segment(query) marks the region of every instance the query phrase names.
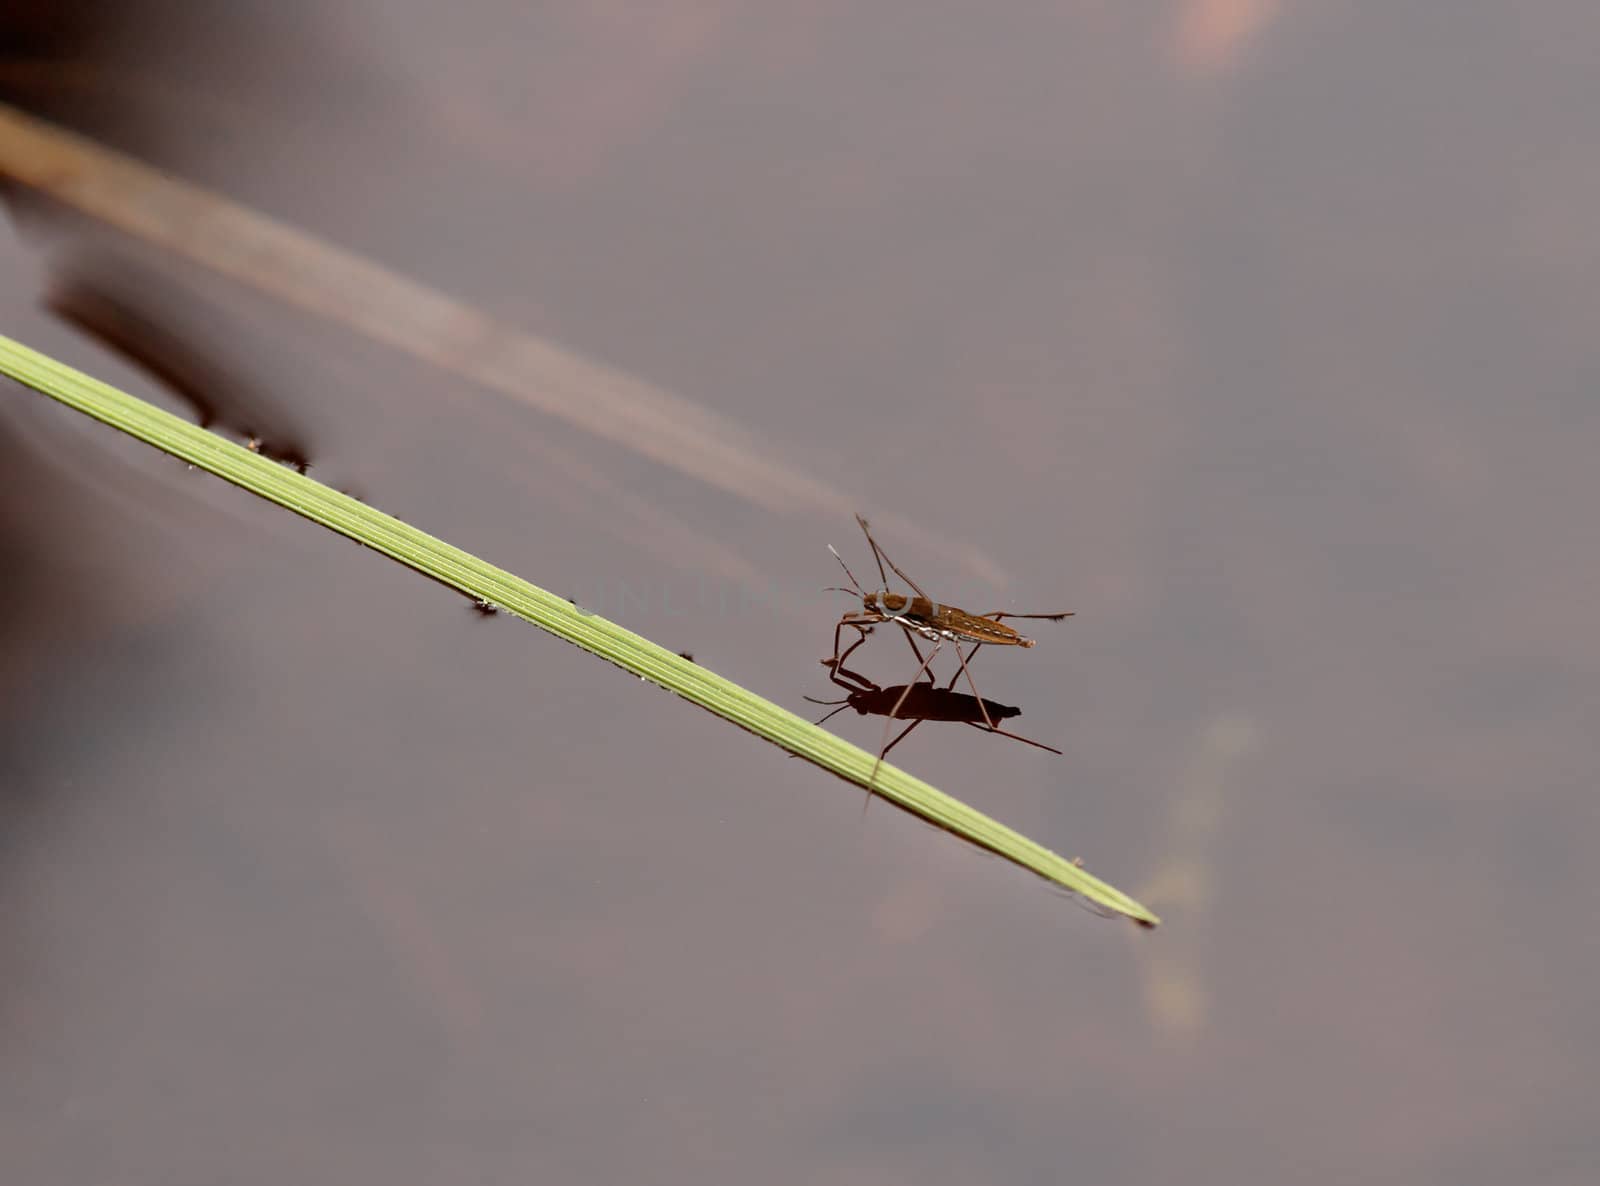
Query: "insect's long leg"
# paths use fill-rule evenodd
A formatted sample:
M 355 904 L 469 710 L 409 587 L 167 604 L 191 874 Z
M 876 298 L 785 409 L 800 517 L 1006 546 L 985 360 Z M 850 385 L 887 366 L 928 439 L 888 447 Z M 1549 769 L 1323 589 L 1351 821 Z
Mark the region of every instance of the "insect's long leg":
M 955 648 L 961 671 L 965 675 L 970 688 L 977 699 L 979 708 L 983 716 L 985 725 L 993 731 L 999 731 L 991 720 L 985 703 L 970 674 L 967 657 L 963 655 L 959 645 Z M 972 648 L 974 656 L 977 650 L 981 643 Z
M 845 689 L 848 694 L 844 700 L 828 701 L 807 696 L 801 697 L 806 701 L 823 706 L 838 705 L 814 723 L 820 725 L 845 708 L 851 706 L 851 697 L 864 692 L 875 693 L 881 690 L 868 679 L 844 667 L 845 662 L 853 652 L 865 642 L 868 636 L 868 631 L 858 626 L 859 636 L 840 656 L 820 661 L 830 670 L 830 681 Z
M 984 644 L 980 642 L 974 644 L 971 650 L 966 653 L 965 660 L 968 664 Z M 946 690 L 953 690 L 955 684 L 959 679 L 963 671 L 959 667 L 957 672 L 952 675 L 946 687 Z
M 919 648 L 917 648 L 913 634 L 910 630 L 903 630 L 902 632 L 918 661 L 919 665 L 926 666 L 923 656 Z M 930 685 L 935 682 L 931 669 L 926 672 Z
M 852 652 L 865 642 L 869 632 L 868 628 L 843 618 L 836 627 L 834 647 L 834 657 L 821 661 L 830 671 L 830 681 L 852 693 L 875 690 L 875 686 L 855 673 L 845 670 L 846 675 L 854 677 L 859 683 L 850 683 L 840 677 L 840 672 L 844 662 Z M 849 698 L 839 701 L 827 701 L 808 697 L 801 697 L 809 702 L 821 705 L 839 705 L 814 723 L 820 726 L 850 704 Z M 856 626 L 859 637 L 840 656 L 839 651 L 839 632 L 847 625 Z
M 841 618 L 836 625 L 832 656 L 830 666 L 836 667 L 841 660 L 840 651 L 840 636 L 842 631 L 846 626 L 852 624 L 845 618 Z
M 880 764 L 889 752 L 912 731 L 924 722 L 922 717 L 911 721 L 896 737 L 883 747 L 878 760 Z M 873 779 L 869 781 L 868 793 L 864 801 L 862 817 L 864 818 L 872 799 L 870 783 L 875 780 L 876 766 L 875 766 Z M 895 718 L 891 717 L 891 722 Z
M 966 675 L 987 726 L 980 726 L 975 722 L 967 722 L 977 727 L 988 727 L 991 731 L 1002 732 L 994 726 L 988 714 L 985 703 L 970 675 L 968 664 L 984 644 L 980 642 L 975 644 L 963 657 L 959 644 L 956 648 L 959 664 L 958 671 L 952 675 L 949 682 L 945 685 L 945 690 L 952 690 L 962 674 Z M 912 642 L 914 652 L 918 650 Z M 911 638 L 908 631 L 907 638 Z M 932 679 L 930 671 L 930 684 Z
M 1059 755 L 1063 752 L 1054 747 L 996 727 L 981 725 L 974 721 L 965 721 L 972 727 L 1015 739 Z M 965 660 L 969 663 L 984 644 L 978 642 L 965 654 Z M 951 678 L 945 690 L 952 690 L 962 673 L 959 669 Z M 979 705 L 983 705 L 983 699 L 978 697 Z
M 916 683 L 929 668 L 942 645 L 942 640 L 935 640 L 929 655 L 922 662 L 912 679 L 904 688 L 888 714 L 884 734 L 884 745 L 874 765 L 869 781 L 869 788 L 875 782 L 876 776 L 888 747 L 889 736 L 898 713 L 905 703 Z M 985 709 L 985 720 L 988 714 Z M 959 646 L 957 650 L 959 656 Z
M 881 757 L 886 757 L 887 753 L 891 750 L 913 730 L 924 722 L 924 718 L 919 718 L 912 721 L 883 749 Z
M 830 679 L 837 684 L 843 682 L 838 678 L 841 673 L 851 676 L 856 682 L 851 690 L 876 690 L 876 686 L 863 677 L 844 668 L 844 664 L 855 650 L 862 646 L 868 636 L 868 630 L 857 625 L 859 637 L 842 654 L 838 654 L 836 641 L 836 658 L 824 661 L 824 664 L 830 667 Z
M 860 637 L 845 653 L 847 654 L 862 642 L 870 632 L 870 626 L 881 622 L 885 619 L 880 615 L 861 614 L 844 614 L 836 625 L 832 663 L 836 664 L 843 661 L 840 652 L 840 633 L 847 626 L 856 628 Z
M 884 690 L 859 673 L 854 672 L 843 665 L 843 660 L 860 644 L 859 642 L 846 651 L 845 656 L 839 660 L 821 660 L 822 664 L 830 668 L 830 680 L 840 687 L 846 689 L 848 696 L 844 701 L 829 701 L 808 697 L 802 697 L 812 703 L 831 705 L 836 704 L 850 704 L 854 697 L 865 695 L 880 695 Z

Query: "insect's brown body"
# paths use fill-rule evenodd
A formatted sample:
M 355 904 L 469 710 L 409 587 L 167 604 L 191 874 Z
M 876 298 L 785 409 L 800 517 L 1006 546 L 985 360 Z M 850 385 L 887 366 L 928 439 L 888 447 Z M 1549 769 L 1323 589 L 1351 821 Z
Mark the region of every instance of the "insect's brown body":
M 970 698 L 984 723 L 968 722 L 992 732 L 1005 733 L 994 725 L 994 718 L 973 682 L 967 663 L 983 645 L 1031 647 L 1036 644 L 1000 619 L 1028 618 L 1058 621 L 1072 615 L 1070 611 L 1045 614 L 1017 614 L 1002 612 L 979 615 L 935 601 L 891 560 L 873 538 L 867 521 L 858 514 L 857 520 L 871 548 L 885 585 L 877 590 L 864 590 L 836 551 L 830 547 L 851 582 L 851 588 L 839 590 L 860 596 L 863 610 L 843 615 L 836 625 L 833 659 L 823 661 L 834 671 L 834 682 L 850 687 L 838 679 L 843 659 L 862 643 L 877 624 L 899 624 L 920 665 L 909 684 L 899 686 L 899 695 L 885 714 L 892 719 L 913 719 L 913 724 L 881 749 L 879 759 L 922 719 L 943 719 L 906 711 L 906 703 L 923 687 L 938 693 L 930 675 L 927 684 L 920 682 L 944 643 L 953 643 L 960 670 L 956 678 L 964 674 L 973 694 Z M 888 590 L 885 565 L 914 590 L 914 596 Z M 841 632 L 851 626 L 861 637 L 840 655 Z M 931 653 L 924 657 L 913 636 L 919 636 L 933 644 Z M 972 648 L 964 655 L 961 647 L 969 642 Z M 1042 748 L 1050 747 L 1018 737 Z
M 844 624 L 874 624 L 882 622 L 895 622 L 927 639 L 993 645 L 1012 645 L 1028 648 L 1035 646 L 1035 640 L 1022 636 L 1018 631 L 991 617 L 978 617 L 958 608 L 934 602 L 924 596 L 907 596 L 885 590 L 863 593 L 863 614 L 846 615 Z

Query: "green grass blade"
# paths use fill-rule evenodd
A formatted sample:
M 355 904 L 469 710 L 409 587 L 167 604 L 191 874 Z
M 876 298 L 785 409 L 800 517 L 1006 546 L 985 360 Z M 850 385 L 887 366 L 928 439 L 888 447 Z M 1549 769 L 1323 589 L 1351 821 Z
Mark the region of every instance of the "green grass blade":
M 0 335 L 0 372 L 77 410 L 390 557 L 469 596 L 481 598 L 670 691 L 811 762 L 865 788 L 875 757 L 738 685 L 568 601 L 297 472 L 12 341 Z M 1063 858 L 886 762 L 879 771 L 875 792 L 907 810 L 1082 896 L 1093 904 L 1151 927 L 1160 920 L 1141 904 Z

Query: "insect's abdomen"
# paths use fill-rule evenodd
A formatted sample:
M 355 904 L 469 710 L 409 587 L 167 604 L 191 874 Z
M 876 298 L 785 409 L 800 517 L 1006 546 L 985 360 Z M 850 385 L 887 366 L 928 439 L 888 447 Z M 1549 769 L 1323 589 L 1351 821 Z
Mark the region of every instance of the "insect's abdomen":
M 969 641 L 995 645 L 1015 645 L 1023 647 L 1034 646 L 1034 640 L 1022 637 L 1017 631 L 1001 622 L 992 619 L 975 617 L 952 607 L 939 606 L 939 625 L 944 629 Z

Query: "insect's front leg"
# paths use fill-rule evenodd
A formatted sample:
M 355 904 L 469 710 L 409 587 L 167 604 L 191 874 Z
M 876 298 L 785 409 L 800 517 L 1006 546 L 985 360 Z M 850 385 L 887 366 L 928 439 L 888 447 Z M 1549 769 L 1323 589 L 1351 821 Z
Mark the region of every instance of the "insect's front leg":
M 833 668 L 843 661 L 840 651 L 840 637 L 842 630 L 848 626 L 856 629 L 861 637 L 844 653 L 847 655 L 863 642 L 871 630 L 871 626 L 884 620 L 883 615 L 864 613 L 844 614 L 836 625 L 832 659 L 826 662 Z
M 837 685 L 845 688 L 852 693 L 861 692 L 875 693 L 881 691 L 880 687 L 860 674 L 852 671 L 844 666 L 850 655 L 866 641 L 867 631 L 861 628 L 860 637 L 837 658 L 822 661 L 830 670 L 830 680 Z

